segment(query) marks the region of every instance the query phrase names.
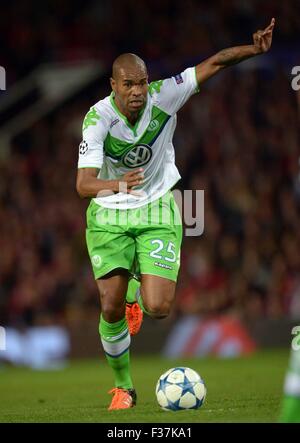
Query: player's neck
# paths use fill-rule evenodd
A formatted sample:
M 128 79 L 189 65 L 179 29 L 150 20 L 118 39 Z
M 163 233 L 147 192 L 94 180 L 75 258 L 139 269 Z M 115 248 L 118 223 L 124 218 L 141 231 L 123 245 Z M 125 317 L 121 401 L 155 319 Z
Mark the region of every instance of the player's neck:
M 130 124 L 134 126 L 136 123 L 142 111 L 138 111 L 138 112 L 131 113 L 127 113 L 126 115 L 127 119 L 128 120 Z

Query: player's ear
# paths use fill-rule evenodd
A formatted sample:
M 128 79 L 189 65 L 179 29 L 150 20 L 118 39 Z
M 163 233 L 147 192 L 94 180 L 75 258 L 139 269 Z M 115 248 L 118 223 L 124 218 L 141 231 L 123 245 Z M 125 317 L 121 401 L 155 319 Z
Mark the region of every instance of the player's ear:
M 110 80 L 110 84 L 113 91 L 115 92 L 116 81 L 111 77 Z

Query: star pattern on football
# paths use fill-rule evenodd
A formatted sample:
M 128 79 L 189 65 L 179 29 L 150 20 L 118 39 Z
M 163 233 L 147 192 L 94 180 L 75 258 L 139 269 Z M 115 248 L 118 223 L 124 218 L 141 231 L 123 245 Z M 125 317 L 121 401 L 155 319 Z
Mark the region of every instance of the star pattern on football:
M 204 402 L 206 395 L 206 387 L 200 375 L 195 371 L 186 367 L 175 367 L 165 372 L 159 379 L 156 386 L 156 392 L 157 400 L 162 409 L 167 411 L 194 410 L 200 408 Z
M 166 385 L 167 384 L 171 385 L 171 383 L 169 383 L 166 379 L 167 377 L 164 378 L 159 380 L 158 392 L 160 390 L 164 390 L 164 389 Z
M 184 377 L 184 381 L 181 383 L 176 384 L 182 388 L 182 396 L 188 392 L 194 395 L 195 395 L 194 387 L 195 383 L 196 382 L 190 382 L 188 378 L 185 375 Z

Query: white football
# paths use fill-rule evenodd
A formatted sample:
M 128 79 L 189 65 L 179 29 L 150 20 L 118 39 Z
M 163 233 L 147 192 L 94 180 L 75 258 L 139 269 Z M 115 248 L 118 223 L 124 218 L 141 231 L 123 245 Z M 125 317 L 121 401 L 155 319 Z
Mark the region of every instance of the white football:
M 163 410 L 170 411 L 175 411 L 193 409 L 198 409 L 203 405 L 206 395 L 206 387 L 203 380 L 197 372 L 190 368 L 186 367 L 176 367 L 170 369 L 160 376 L 156 386 L 156 395 L 158 403 Z

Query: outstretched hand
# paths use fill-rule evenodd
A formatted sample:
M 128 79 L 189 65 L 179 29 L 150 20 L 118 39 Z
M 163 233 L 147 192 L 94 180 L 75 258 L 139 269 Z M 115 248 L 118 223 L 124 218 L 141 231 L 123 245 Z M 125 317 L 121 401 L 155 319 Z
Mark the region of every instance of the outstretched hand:
M 267 52 L 270 48 L 272 43 L 273 30 L 275 25 L 275 18 L 272 18 L 270 25 L 263 30 L 258 30 L 255 34 L 254 32 L 253 37 L 254 45 L 256 49 L 258 54 Z

